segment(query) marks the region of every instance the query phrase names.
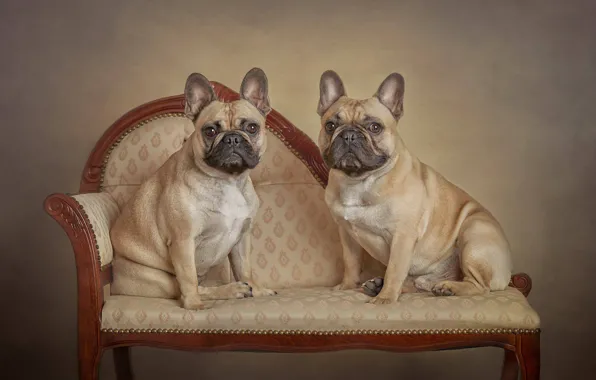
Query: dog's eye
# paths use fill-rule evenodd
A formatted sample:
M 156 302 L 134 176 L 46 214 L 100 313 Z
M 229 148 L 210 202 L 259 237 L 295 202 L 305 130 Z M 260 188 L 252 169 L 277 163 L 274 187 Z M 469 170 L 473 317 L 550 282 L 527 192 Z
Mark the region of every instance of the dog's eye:
M 204 136 L 211 138 L 216 136 L 217 134 L 217 129 L 212 126 L 208 126 L 203 129 Z
M 255 134 L 259 131 L 259 127 L 257 124 L 253 123 L 250 124 L 249 124 L 245 127 L 245 131 L 250 134 Z
M 380 124 L 376 123 L 371 123 L 368 128 L 370 132 L 374 133 L 375 134 L 379 133 L 382 131 L 382 127 Z
M 327 122 L 325 125 L 325 128 L 328 133 L 333 133 L 336 127 L 335 123 L 331 122 Z

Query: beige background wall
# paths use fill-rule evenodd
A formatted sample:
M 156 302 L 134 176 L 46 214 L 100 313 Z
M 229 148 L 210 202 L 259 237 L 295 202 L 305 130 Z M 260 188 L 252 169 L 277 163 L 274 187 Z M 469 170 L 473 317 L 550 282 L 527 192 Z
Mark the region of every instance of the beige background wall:
M 530 272 L 535 284 L 530 300 L 543 317 L 543 379 L 586 378 L 594 370 L 596 238 L 596 106 L 596 10 L 595 1 L 336 1 L 303 1 L 290 6 L 283 1 L 94 1 L 12 1 L 0 2 L 0 124 L 0 165 L 3 177 L 0 258 L 2 366 L 21 371 L 15 378 L 73 379 L 76 375 L 75 306 L 75 267 L 69 244 L 60 227 L 41 211 L 43 198 L 52 191 L 76 192 L 84 160 L 105 128 L 128 109 L 155 98 L 180 93 L 187 75 L 194 70 L 237 89 L 246 70 L 260 65 L 269 76 L 272 105 L 314 138 L 318 128 L 316 107 L 319 75 L 330 67 L 342 75 L 350 95 L 368 97 L 388 73 L 399 70 L 406 78 L 406 113 L 402 123 L 404 140 L 417 155 L 486 204 L 502 222 L 515 251 L 515 270 Z M 198 354 L 139 348 L 132 354 L 137 373 L 141 379 L 226 378 L 347 379 L 497 379 L 502 355 L 495 349 L 402 355 L 356 351 L 317 355 L 260 354 Z M 112 356 L 106 355 L 101 368 L 103 379 L 113 379 Z

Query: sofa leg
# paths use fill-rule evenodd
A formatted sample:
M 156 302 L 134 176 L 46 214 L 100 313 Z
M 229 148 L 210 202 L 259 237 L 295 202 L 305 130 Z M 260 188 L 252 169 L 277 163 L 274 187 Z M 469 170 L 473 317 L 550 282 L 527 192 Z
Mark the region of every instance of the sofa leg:
M 101 351 L 94 350 L 90 351 L 84 347 L 80 347 L 78 356 L 79 362 L 79 380 L 97 380 L 99 376 L 99 366 L 101 358 Z
M 113 349 L 114 363 L 116 375 L 117 380 L 133 380 L 133 375 L 131 366 L 130 351 L 130 347 L 118 347 Z
M 501 380 L 518 380 L 519 371 L 519 367 L 515 351 L 504 349 L 504 358 L 501 377 Z
M 522 334 L 519 338 L 516 347 L 516 352 L 522 375 L 522 380 L 539 380 L 540 376 L 540 334 Z

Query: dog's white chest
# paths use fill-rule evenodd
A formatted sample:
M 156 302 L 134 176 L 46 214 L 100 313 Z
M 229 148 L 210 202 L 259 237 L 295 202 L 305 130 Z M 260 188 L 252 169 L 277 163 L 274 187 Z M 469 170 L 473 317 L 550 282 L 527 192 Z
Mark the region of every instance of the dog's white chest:
M 223 189 L 222 204 L 216 209 L 217 215 L 214 221 L 220 222 L 219 230 L 225 232 L 222 238 L 222 250 L 228 250 L 227 246 L 231 246 L 235 245 L 242 235 L 245 224 L 252 214 L 252 209 L 244 194 L 236 186 L 230 186 Z
M 349 235 L 355 240 L 373 257 L 383 263 L 388 260 L 389 246 L 385 237 L 386 233 L 386 229 L 385 220 L 388 214 L 385 206 L 381 203 L 371 202 L 362 196 L 367 190 L 366 183 L 362 183 L 349 188 L 343 188 L 340 193 L 327 199 L 331 211 L 337 222 L 344 226 Z
M 230 252 L 235 245 L 239 242 L 243 235 L 247 231 L 256 206 L 250 203 L 244 194 L 235 186 L 227 186 L 222 189 L 221 197 L 217 197 L 223 201 L 219 204 L 214 204 L 206 219 L 206 224 L 197 242 L 196 258 L 197 270 L 199 274 L 222 261 Z
M 344 187 L 336 194 L 327 199 L 332 212 L 337 219 L 342 219 L 351 224 L 363 227 L 373 227 L 379 223 L 379 218 L 383 218 L 383 206 L 376 200 L 374 195 L 371 190 L 370 185 L 367 181 Z
M 224 201 L 218 211 L 229 221 L 240 219 L 244 220 L 249 216 L 252 210 L 250 208 L 246 198 L 236 186 L 229 186 L 223 189 L 223 194 L 222 198 Z

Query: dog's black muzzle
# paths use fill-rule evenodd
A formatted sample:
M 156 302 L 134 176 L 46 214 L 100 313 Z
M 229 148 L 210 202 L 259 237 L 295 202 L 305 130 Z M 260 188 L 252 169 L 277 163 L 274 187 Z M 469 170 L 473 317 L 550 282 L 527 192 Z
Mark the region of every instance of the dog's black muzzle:
M 250 143 L 240 133 L 232 131 L 226 133 L 217 145 L 213 146 L 205 158 L 205 162 L 209 165 L 213 167 L 232 174 L 237 174 L 249 169 L 255 168 L 259 161 L 258 155 L 255 151 Z
M 380 167 L 387 161 L 387 156 L 383 154 L 376 154 L 371 142 L 365 135 L 363 131 L 355 127 L 346 127 L 335 137 L 325 155 L 324 158 L 329 167 L 340 170 L 349 175 L 353 176 L 357 176 Z

